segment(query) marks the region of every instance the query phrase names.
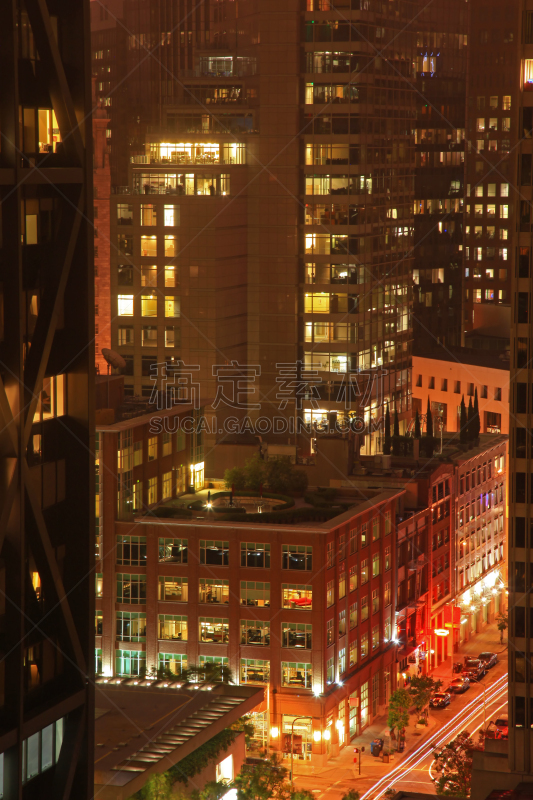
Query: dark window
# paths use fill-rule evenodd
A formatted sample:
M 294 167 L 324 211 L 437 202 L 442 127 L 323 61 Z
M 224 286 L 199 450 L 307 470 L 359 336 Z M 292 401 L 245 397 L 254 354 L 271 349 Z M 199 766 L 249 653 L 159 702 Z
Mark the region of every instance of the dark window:
M 517 322 L 520 323 L 528 323 L 528 304 L 529 296 L 527 292 L 519 292 L 518 295 Z
M 174 563 L 180 563 L 187 564 L 188 560 L 188 539 L 159 538 L 158 546 L 159 550 L 159 562 Z
M 520 472 L 515 474 L 515 502 L 522 503 L 526 502 L 526 490 L 525 473 Z
M 522 368 L 526 367 L 528 358 L 527 354 L 528 352 L 527 339 L 522 337 L 517 338 L 517 367 Z
M 525 107 L 523 110 L 523 134 L 525 138 L 531 138 L 533 126 L 533 107 Z M 525 201 L 529 205 L 529 201 Z
M 533 11 L 524 11 L 524 24 L 523 28 L 524 36 L 524 44 L 533 44 Z
M 523 548 L 526 546 L 525 539 L 525 529 L 526 529 L 524 517 L 516 517 L 514 521 L 515 529 L 515 540 L 514 544 L 516 548 L 517 547 Z
M 526 659 L 524 653 L 516 652 L 515 655 L 515 662 L 514 679 L 516 682 L 525 683 L 526 681 Z
M 118 234 L 118 249 L 121 254 L 127 256 L 133 256 L 133 236 L 122 234 Z
M 525 576 L 525 562 L 514 562 L 512 569 L 512 574 L 513 578 L 512 585 L 514 592 L 521 593 L 525 593 L 525 583 L 526 585 Z
M 264 568 L 270 568 L 270 544 L 256 543 L 243 543 L 241 545 L 241 566 Z
M 526 634 L 525 625 L 525 608 L 517 605 L 514 609 L 514 636 L 519 638 L 523 638 Z M 529 611 L 533 612 L 533 608 Z
M 515 432 L 516 438 L 516 458 L 526 458 L 526 434 L 527 432 L 525 428 L 517 428 Z
M 142 376 L 150 377 L 153 375 L 152 368 L 156 366 L 157 362 L 156 358 L 152 356 L 142 356 L 141 361 L 142 370 L 141 371 Z M 149 394 L 151 394 L 153 387 L 149 387 Z
M 311 570 L 312 568 L 312 547 L 308 546 L 287 545 L 283 545 L 282 560 L 282 569 Z
M 518 277 L 521 278 L 529 278 L 530 260 L 530 251 L 529 247 L 520 247 L 519 250 Z
M 133 286 L 133 267 L 128 265 L 119 265 L 117 269 L 118 271 L 118 286 Z
M 225 541 L 200 540 L 200 563 L 210 565 L 220 565 L 225 566 L 229 565 L 229 542 Z
M 128 536 L 116 536 L 116 554 L 117 564 L 144 566 L 146 563 L 146 537 Z
M 522 154 L 521 158 L 521 162 L 520 177 L 521 185 L 531 185 L 532 159 L 531 154 Z
M 525 727 L 525 697 L 514 697 L 514 726 L 520 728 Z

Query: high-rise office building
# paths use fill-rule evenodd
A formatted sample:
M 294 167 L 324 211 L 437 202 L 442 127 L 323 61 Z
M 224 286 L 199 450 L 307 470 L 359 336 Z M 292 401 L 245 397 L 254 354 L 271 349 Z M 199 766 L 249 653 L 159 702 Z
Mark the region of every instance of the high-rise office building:
M 531 369 L 530 360 L 532 311 L 531 300 L 531 181 L 533 110 L 533 3 L 529 2 L 514 4 L 514 37 L 519 42 L 513 63 L 513 94 L 517 101 L 513 110 L 512 124 L 518 129 L 518 145 L 510 165 L 518 164 L 518 181 L 512 171 L 509 177 L 512 193 L 510 200 L 514 208 L 514 229 L 519 249 L 516 270 L 512 276 L 511 331 L 511 400 L 510 409 L 511 469 L 509 568 L 509 703 L 510 720 L 509 735 L 509 767 L 512 772 L 531 775 L 533 771 L 533 700 L 531 693 L 531 642 L 533 635 L 533 616 L 530 591 L 532 570 L 531 511 L 533 484 L 531 476 L 531 448 L 528 441 L 533 403 L 531 396 Z
M 441 3 L 422 4 L 413 25 L 416 31 L 416 122 L 415 223 L 413 275 L 414 289 L 413 323 L 415 352 L 430 350 L 438 343 L 447 346 L 461 344 L 462 327 L 463 202 L 464 188 L 466 78 L 467 74 L 468 6 L 460 0 L 448 0 Z
M 466 136 L 468 141 L 465 170 L 465 236 L 463 333 L 483 325 L 483 306 L 508 304 L 516 251 L 514 215 L 518 209 L 519 199 L 514 190 L 515 156 L 519 139 L 518 118 L 518 6 L 516 2 L 503 4 L 492 2 L 473 2 L 469 7 L 469 57 L 466 106 Z
M 133 341 L 120 338 L 118 321 L 113 346 L 134 363 L 130 392 L 148 391 L 149 374 L 142 375 L 142 357 L 163 353 L 164 300 L 157 307 L 158 323 L 142 324 L 143 267 L 158 267 L 154 296 L 164 297 L 164 268 L 174 266 L 182 283 L 173 295 L 181 300 L 181 344 L 170 354 L 200 364 L 202 381 L 212 380 L 214 366 L 237 360 L 257 368 L 258 399 L 269 416 L 279 411 L 278 387 L 288 377 L 278 365 L 296 364 L 317 375 L 300 410 L 290 398 L 284 413 L 322 422 L 331 411 L 342 416 L 358 408 L 361 399 L 346 389 L 346 371 L 386 369 L 384 394 L 402 413 L 408 410 L 411 340 L 411 288 L 413 233 L 415 100 L 411 82 L 415 35 L 407 29 L 417 4 L 391 2 L 371 12 L 361 0 L 290 2 L 278 7 L 259 0 L 239 6 L 238 26 L 235 3 L 200 4 L 191 14 L 184 4 L 151 7 L 141 2 L 128 4 L 113 36 L 99 10 L 94 8 L 93 68 L 97 71 L 97 88 L 108 108 L 112 168 L 120 180 L 118 206 L 128 205 L 127 194 L 170 194 L 182 221 L 175 253 L 167 256 L 162 239 L 152 251 L 142 246 L 141 238 L 152 234 L 136 205 L 150 205 L 145 198 L 132 201 L 132 250 L 126 254 L 112 232 L 112 292 L 117 303 L 123 266 L 133 277 Z M 378 445 L 378 434 L 366 437 L 362 452 L 373 452 Z M 366 420 L 378 413 L 376 396 L 368 398 Z M 124 154 L 134 157 L 133 174 L 125 163 Z M 127 113 L 122 105 L 127 86 Z
M 94 587 L 94 512 L 91 387 L 94 369 L 93 330 L 92 141 L 90 119 L 88 3 L 57 0 L 53 3 L 17 1 L 0 5 L 0 49 L 2 53 L 2 87 L 0 91 L 1 152 L 0 333 L 0 538 L 1 549 L 0 600 L 2 623 L 0 685 L 0 794 L 5 798 L 63 797 L 80 799 L 92 797 L 93 710 L 92 697 L 94 647 L 92 623 Z

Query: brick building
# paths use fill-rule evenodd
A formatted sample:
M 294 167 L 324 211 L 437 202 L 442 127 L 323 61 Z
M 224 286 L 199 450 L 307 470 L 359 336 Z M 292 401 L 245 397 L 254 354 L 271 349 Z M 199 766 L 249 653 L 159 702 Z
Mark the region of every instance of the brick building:
M 190 469 L 190 453 L 197 452 L 181 430 L 148 436 L 149 414 L 99 426 L 99 506 L 103 511 L 98 544 L 96 618 L 96 664 L 98 674 L 129 677 L 164 668 L 178 678 L 184 668 L 211 663 L 228 665 L 238 683 L 266 686 L 266 700 L 254 716 L 256 744 L 281 749 L 295 715 L 309 714 L 312 719 L 298 722 L 304 745 L 301 759 L 320 764 L 360 732 L 381 712 L 396 684 L 396 662 L 394 600 L 396 596 L 396 519 L 403 505 L 403 490 L 365 493 L 369 497 L 328 522 L 293 525 L 224 522 L 222 514 L 211 511 L 171 519 L 148 516 L 145 510 L 162 499 L 170 503 L 183 489 L 178 478 Z M 186 407 L 171 411 L 167 428 L 180 427 L 191 411 Z M 128 484 L 132 487 L 128 502 L 125 494 Z

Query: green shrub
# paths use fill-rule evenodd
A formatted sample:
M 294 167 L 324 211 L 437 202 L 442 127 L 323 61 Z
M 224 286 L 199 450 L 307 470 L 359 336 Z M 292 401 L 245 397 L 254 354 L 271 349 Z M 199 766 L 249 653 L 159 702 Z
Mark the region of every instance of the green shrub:
M 175 518 L 184 517 L 189 518 L 193 516 L 190 510 L 186 508 L 182 508 L 167 506 L 163 506 L 146 512 L 146 516 L 152 516 L 160 518 Z

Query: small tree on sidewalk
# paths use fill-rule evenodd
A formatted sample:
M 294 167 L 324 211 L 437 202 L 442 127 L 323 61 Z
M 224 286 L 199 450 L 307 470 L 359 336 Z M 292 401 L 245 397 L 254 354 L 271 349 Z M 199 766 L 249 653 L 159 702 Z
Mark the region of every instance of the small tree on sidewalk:
M 434 751 L 434 766 L 433 770 L 438 776 L 433 779 L 438 796 L 447 795 L 458 797 L 469 798 L 471 791 L 472 765 L 472 758 L 471 753 L 474 746 L 474 742 L 467 731 L 461 733 L 451 742 L 438 751 Z
M 392 735 L 396 729 L 400 732 L 409 724 L 409 709 L 412 704 L 412 699 L 409 692 L 405 689 L 397 689 L 392 693 L 389 701 L 388 716 L 387 723 Z
M 503 644 L 504 634 L 505 631 L 508 627 L 508 617 L 505 613 L 500 613 L 497 618 L 497 627 L 500 632 L 500 643 Z
M 409 693 L 411 696 L 413 704 L 419 717 L 422 714 L 428 705 L 432 694 L 440 689 L 442 681 L 435 681 L 431 676 L 425 675 L 426 676 L 413 677 L 410 684 Z

